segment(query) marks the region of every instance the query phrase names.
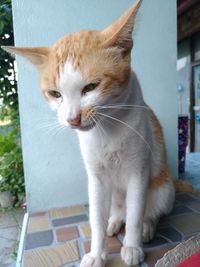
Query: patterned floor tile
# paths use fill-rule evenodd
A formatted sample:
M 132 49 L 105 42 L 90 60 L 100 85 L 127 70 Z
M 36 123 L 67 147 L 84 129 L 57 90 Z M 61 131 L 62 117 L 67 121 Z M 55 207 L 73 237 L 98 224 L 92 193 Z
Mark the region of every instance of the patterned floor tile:
M 109 253 L 120 253 L 121 248 L 121 244 L 119 240 L 115 237 L 107 237 L 107 241 Z
M 62 218 L 52 220 L 52 223 L 54 227 L 59 226 L 67 225 L 72 224 L 88 221 L 88 219 L 87 215 L 83 214 L 84 215 L 79 215 L 70 217 Z
M 186 234 L 190 234 L 198 232 L 200 232 L 200 214 L 195 213 L 191 213 L 189 216 L 186 214 L 173 217 L 170 217 L 169 220 L 171 224 L 175 226 L 175 228 L 181 232 L 186 235 Z
M 89 223 L 85 224 L 80 225 L 79 230 L 80 228 L 81 236 L 85 238 L 90 238 L 91 236 L 91 229 Z
M 65 264 L 60 267 L 79 267 L 79 265 L 76 265 L 72 264 L 74 265 L 69 264 Z
M 35 217 L 29 217 L 28 225 L 27 229 L 27 233 L 29 233 L 37 231 L 41 231 L 50 229 L 50 223 L 47 217 L 45 216 L 39 216 Z
M 187 207 L 183 205 L 177 205 L 177 207 L 176 205 L 170 214 L 170 216 L 175 216 L 181 214 L 194 212 L 192 210 Z
M 83 249 L 84 253 L 89 253 L 90 251 L 91 245 L 91 241 L 89 240 L 85 241 L 83 243 Z
M 119 240 L 115 237 L 107 237 L 107 241 L 108 249 L 109 253 L 120 253 L 121 248 L 121 244 Z M 91 243 L 91 242 L 92 241 L 88 240 L 83 243 L 84 252 L 87 253 L 90 251 Z
M 181 234 L 173 228 L 171 227 L 167 227 L 163 228 L 158 229 L 158 231 L 156 232 L 163 236 L 172 241 L 173 242 L 177 242 L 182 240 L 183 238 Z
M 148 243 L 144 243 L 143 246 L 144 248 L 148 248 L 160 246 L 168 243 L 168 241 L 162 237 L 160 236 L 155 236 L 153 240 L 152 240 Z
M 90 250 L 90 246 L 91 230 L 88 221 L 88 215 L 86 207 L 81 205 L 79 206 L 50 210 L 49 212 L 35 213 L 29 217 L 28 233 L 26 235 L 26 249 L 24 255 L 24 267 L 42 267 L 46 266 L 51 267 L 79 267 L 79 252 L 82 258 L 84 253 L 88 253 Z M 153 267 L 157 259 L 161 258 L 163 254 L 176 244 L 200 231 L 200 200 L 190 195 L 191 194 L 180 193 L 177 197 L 176 203 L 171 214 L 162 218 L 159 222 L 155 238 L 149 244 L 144 244 L 144 248 L 146 252 L 146 262 L 140 266 Z M 125 233 L 124 226 L 116 237 L 108 238 L 109 260 L 106 267 L 127 267 L 120 259 L 121 244 Z M 58 244 L 60 242 L 64 242 L 66 243 Z
M 168 217 L 166 216 L 165 216 L 161 217 L 161 219 L 159 221 L 157 228 L 158 230 L 158 228 L 167 227 L 169 226 L 168 219 Z
M 84 206 L 83 205 L 79 205 L 77 206 L 67 207 L 54 209 L 50 210 L 49 213 L 51 218 L 54 218 L 67 217 L 81 214 L 85 212 Z
M 43 248 L 25 252 L 24 257 L 23 263 L 23 267 L 42 267 L 46 266 L 51 267 L 57 267 L 62 266 L 67 263 L 74 262 L 79 260 L 79 257 L 77 245 L 75 241 L 69 243 L 50 248 Z
M 26 250 L 35 248 L 43 246 L 48 246 L 52 244 L 53 242 L 53 231 L 51 230 L 46 230 L 48 231 L 39 232 L 28 234 L 26 236 L 25 244 L 25 248 Z
M 48 213 L 44 212 L 34 212 L 36 213 L 32 213 L 28 216 L 31 217 L 37 217 L 44 216 Z
M 199 202 L 200 204 L 200 200 L 199 199 L 192 196 L 188 194 L 184 193 L 179 193 L 181 194 L 177 194 L 176 199 L 178 201 L 184 204 L 186 204 L 190 202 Z
M 108 260 L 107 265 L 106 263 L 106 267 L 127 267 L 127 265 L 121 261 L 121 257 L 120 256 L 117 256 L 113 257 L 109 259 Z M 139 265 L 132 265 L 132 267 L 139 267 Z
M 56 237 L 58 242 L 68 241 L 71 240 L 76 239 L 79 235 L 78 231 L 76 226 L 72 226 L 74 227 L 67 227 L 56 229 Z
M 198 212 L 200 212 L 200 203 L 198 202 L 193 202 L 186 205 L 188 206 L 194 210 Z

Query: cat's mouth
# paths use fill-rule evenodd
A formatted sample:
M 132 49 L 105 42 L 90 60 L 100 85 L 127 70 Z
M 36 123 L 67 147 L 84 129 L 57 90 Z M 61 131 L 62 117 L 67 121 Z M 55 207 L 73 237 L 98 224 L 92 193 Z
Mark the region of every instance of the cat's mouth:
M 79 126 L 72 126 L 70 125 L 71 128 L 77 130 L 84 131 L 88 131 L 92 129 L 94 126 L 95 128 L 96 123 L 95 122 L 85 125 L 84 124 Z

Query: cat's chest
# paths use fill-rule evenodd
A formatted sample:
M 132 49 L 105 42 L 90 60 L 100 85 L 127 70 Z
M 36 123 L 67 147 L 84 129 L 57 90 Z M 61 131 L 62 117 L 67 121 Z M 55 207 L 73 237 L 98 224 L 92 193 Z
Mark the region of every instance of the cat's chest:
M 80 139 L 81 148 L 84 159 L 91 164 L 93 164 L 97 166 L 102 166 L 102 169 L 107 169 L 115 167 L 116 168 L 120 168 L 120 167 L 125 159 L 125 156 L 127 149 L 126 147 L 127 145 L 124 139 L 118 138 L 117 140 L 113 138 L 108 139 L 104 138 L 105 139 L 95 139 L 97 140 L 89 139 Z
M 120 164 L 122 162 L 123 158 L 123 146 L 122 144 L 118 144 L 117 146 L 111 143 L 108 144 L 100 145 L 97 147 L 96 154 L 97 158 L 98 156 L 98 161 L 102 163 L 103 163 L 104 166 L 108 166 Z

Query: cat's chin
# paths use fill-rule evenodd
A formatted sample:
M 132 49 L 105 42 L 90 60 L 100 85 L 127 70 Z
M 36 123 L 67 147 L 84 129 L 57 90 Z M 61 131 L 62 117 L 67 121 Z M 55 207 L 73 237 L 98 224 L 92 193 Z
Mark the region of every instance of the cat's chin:
M 91 124 L 86 126 L 81 126 L 79 129 L 79 130 L 84 131 L 88 131 L 95 127 L 95 124 Z

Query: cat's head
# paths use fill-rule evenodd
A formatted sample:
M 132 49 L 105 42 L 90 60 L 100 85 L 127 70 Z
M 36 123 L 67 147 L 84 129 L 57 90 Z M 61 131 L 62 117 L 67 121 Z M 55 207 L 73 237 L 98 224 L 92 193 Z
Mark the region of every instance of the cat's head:
M 52 108 L 56 110 L 61 124 L 84 130 L 92 128 L 95 124 L 95 118 L 99 106 L 110 104 L 118 102 L 126 87 L 129 79 L 131 68 L 131 51 L 133 44 L 132 34 L 136 15 L 142 0 L 137 0 L 135 4 L 115 22 L 104 30 L 100 31 L 85 30 L 71 34 L 60 39 L 51 47 L 37 47 L 29 48 L 3 47 L 6 51 L 25 57 L 36 66 L 40 74 L 42 92 L 45 98 Z

